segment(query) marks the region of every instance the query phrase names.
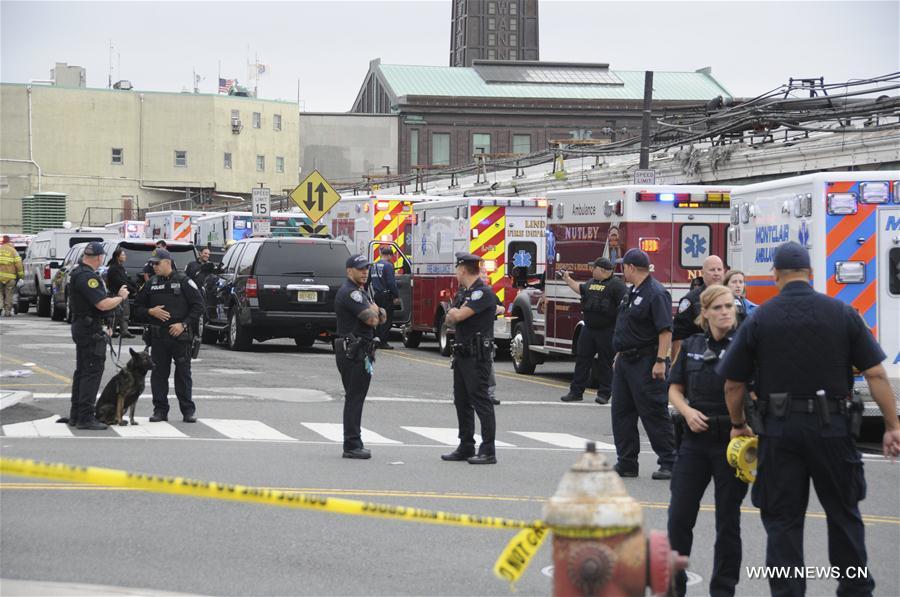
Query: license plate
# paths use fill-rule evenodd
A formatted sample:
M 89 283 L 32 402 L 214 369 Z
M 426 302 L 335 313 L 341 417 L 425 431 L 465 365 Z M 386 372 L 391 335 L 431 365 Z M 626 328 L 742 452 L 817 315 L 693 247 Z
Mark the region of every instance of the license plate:
M 297 300 L 300 302 L 317 302 L 317 291 L 298 291 L 297 296 Z

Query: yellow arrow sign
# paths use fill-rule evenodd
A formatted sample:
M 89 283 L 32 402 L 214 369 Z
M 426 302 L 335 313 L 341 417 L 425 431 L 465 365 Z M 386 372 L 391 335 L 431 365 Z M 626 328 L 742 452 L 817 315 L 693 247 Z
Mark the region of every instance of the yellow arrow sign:
M 290 197 L 310 219 L 314 223 L 319 221 L 341 198 L 340 194 L 314 169 L 290 194 Z

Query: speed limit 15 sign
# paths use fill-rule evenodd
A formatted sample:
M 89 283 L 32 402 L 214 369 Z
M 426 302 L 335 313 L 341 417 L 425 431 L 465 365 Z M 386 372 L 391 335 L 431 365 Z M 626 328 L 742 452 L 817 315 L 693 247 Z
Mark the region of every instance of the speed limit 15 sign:
M 267 188 L 253 188 L 251 193 L 252 197 L 252 213 L 253 217 L 270 217 L 270 205 L 271 191 Z

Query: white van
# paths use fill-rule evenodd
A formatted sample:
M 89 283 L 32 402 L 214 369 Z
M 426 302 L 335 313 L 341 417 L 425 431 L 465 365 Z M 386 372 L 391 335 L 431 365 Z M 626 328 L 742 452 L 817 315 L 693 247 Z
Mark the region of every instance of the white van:
M 19 289 L 18 310 L 21 313 L 27 312 L 30 304 L 36 304 L 38 316 L 49 316 L 51 308 L 51 282 L 67 253 L 73 245 L 84 242 L 113 240 L 119 238 L 118 232 L 106 230 L 102 228 L 84 227 L 80 228 L 63 228 L 46 230 L 38 233 L 34 236 L 23 260 L 24 272 L 23 286 Z

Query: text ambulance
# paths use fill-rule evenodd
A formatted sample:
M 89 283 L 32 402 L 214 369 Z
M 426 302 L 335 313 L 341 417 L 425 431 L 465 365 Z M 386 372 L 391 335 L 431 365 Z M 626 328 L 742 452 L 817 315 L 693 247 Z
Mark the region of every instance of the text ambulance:
M 146 214 L 147 225 L 145 229 L 146 238 L 157 240 L 162 239 L 189 243 L 194 242 L 194 227 L 196 219 L 208 215 L 213 212 L 197 211 L 169 210 L 170 211 L 152 212 Z
M 737 187 L 733 190 L 729 232 L 729 259 L 731 266 L 745 272 L 748 299 L 759 304 L 778 293 L 771 273 L 774 249 L 785 241 L 795 241 L 809 248 L 813 273 L 813 288 L 855 307 L 888 355 L 885 365 L 896 393 L 900 383 L 900 185 L 900 171 L 856 171 L 852 172 L 824 172 Z M 874 404 L 866 403 L 866 414 L 873 414 Z
M 510 307 L 517 291 L 513 283 L 514 277 L 536 279 L 544 274 L 546 248 L 547 200 L 535 198 L 455 198 L 421 202 L 413 205 L 412 237 L 410 243 L 412 267 L 412 319 L 402 333 L 405 347 L 418 346 L 423 333 L 434 333 L 438 338 L 441 352 L 445 357 L 450 353 L 452 332 L 445 324 L 445 315 L 456 293 L 458 285 L 455 276 L 455 252 L 468 252 L 482 257 L 491 286 L 505 308 Z M 511 336 L 510 319 L 502 317 L 495 322 L 495 340 L 503 351 Z
M 547 275 L 544 284 L 520 292 L 510 310 L 513 328 L 510 350 L 515 370 L 522 374 L 532 374 L 537 365 L 552 357 L 572 357 L 583 324 L 579 298 L 560 277 L 563 270 L 571 271 L 576 280 L 585 281 L 591 277 L 590 263 L 602 256 L 614 261 L 631 248 L 640 248 L 649 254 L 655 278 L 669 290 L 675 304 L 688 291 L 691 279 L 698 276 L 704 260 L 711 255 L 725 256 L 730 186 L 671 185 L 623 186 L 556 191 L 548 192 L 549 209 L 546 251 Z

